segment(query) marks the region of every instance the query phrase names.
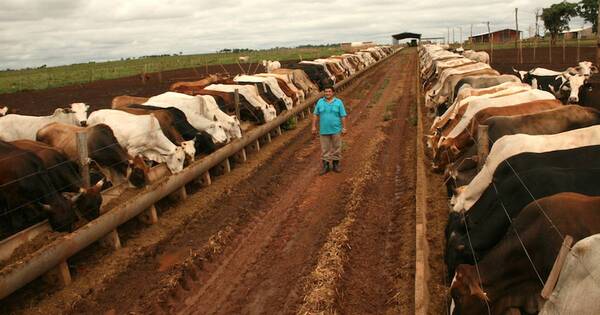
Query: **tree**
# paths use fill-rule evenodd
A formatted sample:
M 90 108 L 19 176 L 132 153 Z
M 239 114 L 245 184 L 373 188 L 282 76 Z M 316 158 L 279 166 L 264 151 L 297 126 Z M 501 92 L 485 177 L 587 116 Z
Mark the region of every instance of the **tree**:
M 564 1 L 559 3 L 551 5 L 549 8 L 544 8 L 542 12 L 542 18 L 545 27 L 551 35 L 552 41 L 554 43 L 558 34 L 561 32 L 569 29 L 570 18 L 577 15 L 577 4 Z
M 597 33 L 597 28 L 598 6 L 598 0 L 580 0 L 577 7 L 577 14 L 582 17 L 583 17 L 585 21 L 593 24 L 592 30 Z

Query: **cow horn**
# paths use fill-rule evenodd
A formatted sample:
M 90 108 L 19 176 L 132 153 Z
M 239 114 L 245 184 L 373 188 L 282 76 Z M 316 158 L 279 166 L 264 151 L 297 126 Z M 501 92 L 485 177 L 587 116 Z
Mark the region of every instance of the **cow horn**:
M 81 188 L 79 192 L 72 196 L 70 199 L 71 202 L 74 203 L 84 194 L 85 190 L 86 189 Z
M 50 205 L 42 203 L 40 203 L 41 206 L 44 211 L 51 211 L 52 209 L 52 207 Z

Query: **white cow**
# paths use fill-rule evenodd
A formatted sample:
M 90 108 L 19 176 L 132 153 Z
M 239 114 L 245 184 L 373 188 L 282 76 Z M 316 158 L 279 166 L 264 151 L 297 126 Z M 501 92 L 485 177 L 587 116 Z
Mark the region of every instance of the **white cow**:
M 293 100 L 284 93 L 281 89 L 276 79 L 272 77 L 268 77 L 245 75 L 239 75 L 232 79 L 236 82 L 253 83 L 263 83 L 268 85 L 272 93 L 278 98 L 283 100 L 288 110 L 292 108 L 293 104 Z
M 150 98 L 142 105 L 148 105 L 165 108 L 170 107 L 174 107 L 182 111 L 191 125 L 198 130 L 208 132 L 216 143 L 226 143 L 229 139 L 222 123 L 218 121 L 217 117 L 207 118 L 202 115 L 202 109 L 204 105 L 204 99 L 200 96 L 192 96 L 185 94 L 173 92 L 167 92 Z
M 272 72 L 273 70 L 281 68 L 281 64 L 279 61 L 263 60 L 262 63 L 268 73 Z
M 8 111 L 8 107 L 4 106 L 5 107 L 0 108 L 0 116 L 4 116 L 6 115 Z
M 469 210 L 478 199 L 491 182 L 494 172 L 500 163 L 511 157 L 524 152 L 539 153 L 560 150 L 566 150 L 585 146 L 600 145 L 600 125 L 573 130 L 557 134 L 549 135 L 535 135 L 517 134 L 504 136 L 497 140 L 491 150 L 482 169 L 464 190 L 464 191 L 457 196 L 456 203 L 452 209 L 455 211 Z
M 263 77 L 271 77 L 279 79 L 285 82 L 286 86 L 295 93 L 298 98 L 299 102 L 303 102 L 305 98 L 305 94 L 303 90 L 300 88 L 296 87 L 292 79 L 292 75 L 290 74 L 274 73 L 258 73 L 260 74 L 256 74 L 256 76 Z
M 119 144 L 125 148 L 131 156 L 141 155 L 150 160 L 160 163 L 165 162 L 172 173 L 179 173 L 183 168 L 185 154 L 183 148 L 175 145 L 163 134 L 158 121 L 153 115 L 135 115 L 118 110 L 108 109 L 103 109 L 91 113 L 88 119 L 89 125 L 106 124 L 111 128 Z
M 36 135 L 38 130 L 51 123 L 56 122 L 73 125 L 81 125 L 86 123 L 87 110 L 88 106 L 82 103 L 76 103 L 71 105 L 71 108 L 57 108 L 51 116 L 30 116 L 14 114 L 10 114 L 0 117 L 0 139 L 7 141 L 12 141 L 25 139 L 32 140 L 36 140 Z
M 219 84 L 212 84 L 204 88 L 210 90 L 231 93 L 235 92 L 236 89 L 238 89 L 240 95 L 242 95 L 252 106 L 261 110 L 264 116 L 266 122 L 270 121 L 276 118 L 276 112 L 275 107 L 265 102 L 259 95 L 258 91 L 256 87 L 252 85 L 241 85 Z
M 241 138 L 242 136 L 239 119 L 235 116 L 231 116 L 221 110 L 218 105 L 213 96 L 207 95 L 200 95 L 205 100 L 201 106 L 201 112 L 204 117 L 216 117 L 218 121 L 222 123 L 225 128 L 225 131 L 230 139 L 234 139 Z

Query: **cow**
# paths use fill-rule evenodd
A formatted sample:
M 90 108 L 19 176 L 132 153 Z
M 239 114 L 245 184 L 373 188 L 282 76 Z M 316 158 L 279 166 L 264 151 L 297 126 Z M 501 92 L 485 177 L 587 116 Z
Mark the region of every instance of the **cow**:
M 596 294 L 598 287 L 597 279 L 600 271 L 597 262 L 600 261 L 600 234 L 595 234 L 578 241 L 571 249 L 572 254 L 567 256 L 560 272 L 560 275 L 552 294 L 547 300 L 540 311 L 538 315 L 553 315 L 557 314 L 566 315 L 591 315 L 600 314 L 600 304 L 596 299 Z M 593 200 L 592 197 L 587 200 Z
M 138 108 L 131 106 L 118 108 L 119 110 L 136 115 L 149 115 L 151 114 L 158 120 L 161 130 L 166 137 L 174 144 L 182 147 L 189 161 L 194 161 L 196 152 L 194 139 L 195 137 L 190 140 L 184 139 L 180 132 L 175 127 L 175 123 L 177 123 L 173 118 L 173 116 L 169 113 L 168 108 L 158 108 L 154 109 Z M 171 107 L 173 109 L 177 109 L 172 107 Z
M 467 85 L 472 88 L 477 89 L 487 88 L 499 85 L 508 82 L 515 82 L 513 83 L 521 82 L 517 76 L 511 75 L 503 74 L 505 75 L 478 75 L 465 77 L 461 79 L 457 82 L 455 86 L 452 94 L 449 99 L 449 102 L 454 102 L 455 98 L 459 95 L 459 92 L 464 85 Z
M 273 71 L 274 70 L 281 68 L 281 63 L 278 61 L 264 60 L 263 59 L 262 64 L 265 69 L 265 71 L 269 73 Z
M 314 94 L 318 93 L 319 88 L 315 85 L 304 71 L 300 69 L 292 69 L 282 68 L 274 71 L 273 73 L 275 74 L 290 75 L 291 79 L 296 86 L 304 91 L 305 97 Z
M 517 154 L 525 152 L 547 152 L 557 150 L 564 150 L 600 144 L 600 125 L 583 128 L 552 135 L 532 135 L 518 134 L 505 136 L 499 139 L 494 145 L 490 151 L 485 163 L 482 169 L 460 195 L 456 196 L 456 203 L 453 207 L 454 211 L 468 210 L 474 204 L 491 182 L 493 174 L 500 163 Z
M 278 116 L 282 111 L 291 109 L 293 105 L 293 101 L 282 91 L 276 79 L 271 77 L 250 76 L 246 75 L 241 75 L 233 78 L 234 84 L 247 85 L 255 85 L 259 94 L 262 98 L 270 104 L 274 105 L 277 110 Z
M 59 122 L 74 125 L 85 125 L 88 106 L 82 103 L 74 103 L 68 108 L 57 108 L 51 116 L 30 116 L 14 114 L 10 114 L 0 117 L 0 139 L 7 141 L 21 140 L 22 139 L 35 140 L 35 138 L 37 131 L 46 125 L 53 122 Z
M 59 192 L 68 196 L 76 211 L 89 221 L 97 218 L 100 214 L 100 207 L 102 203 L 102 198 L 100 191 L 105 181 L 101 180 L 91 187 L 87 188 L 83 186 L 83 180 L 79 171 L 79 167 L 75 161 L 70 159 L 62 150 L 52 147 L 44 143 L 31 140 L 17 140 L 10 143 L 22 150 L 30 152 L 36 155 L 42 162 L 47 171 L 48 176 L 54 188 Z
M 552 268 L 563 241 L 563 235 L 569 235 L 576 241 L 600 232 L 600 198 L 571 193 L 563 193 L 537 200 L 529 204 L 513 222 L 513 227 L 499 244 L 492 249 L 483 260 L 479 261 L 477 266 L 469 265 L 459 265 L 451 287 L 454 308 L 452 314 L 488 314 L 488 305 L 492 314 L 520 314 L 520 310 L 530 314 L 536 314 L 541 309 L 540 292 Z
M 5 116 L 8 112 L 8 107 L 4 106 L 5 107 L 0 108 L 0 117 Z
M 201 89 L 193 90 L 191 95 L 212 96 L 221 111 L 228 115 L 236 115 L 235 96 L 233 92 L 229 92 Z M 260 124 L 266 123 L 265 122 L 264 114 L 261 108 L 255 107 L 241 94 L 238 94 L 239 100 L 240 119 L 246 121 L 251 121 Z
M 475 61 L 484 63 L 489 64 L 490 62 L 490 57 L 488 53 L 484 51 L 479 51 L 467 50 L 462 53 L 463 57 L 464 56 Z
M 110 109 L 103 109 L 91 113 L 87 121 L 92 125 L 99 124 L 106 124 L 112 129 L 117 140 L 128 152 L 132 156 L 140 154 L 148 159 L 160 163 L 165 161 L 171 173 L 179 173 L 183 168 L 185 154 L 182 148 L 175 145 L 162 133 L 158 120 L 152 115 L 146 115 L 140 116 L 127 113 L 122 111 Z
M 295 106 L 299 102 L 303 102 L 305 98 L 305 94 L 302 88 L 296 86 L 291 78 L 289 74 L 271 73 L 262 73 L 260 74 L 256 74 L 256 76 L 267 77 L 272 77 L 276 79 L 282 91 L 289 97 L 293 99 Z
M 239 95 L 243 96 L 248 103 L 252 106 L 256 108 L 261 110 L 265 121 L 266 122 L 270 121 L 276 118 L 277 114 L 276 109 L 272 105 L 265 102 L 260 96 L 257 87 L 253 85 L 241 85 L 219 84 L 214 84 L 204 88 L 207 90 L 219 91 L 224 92 L 233 93 L 238 90 Z
M 508 116 L 535 113 L 547 110 L 559 108 L 563 106 L 558 100 L 546 99 L 517 104 L 509 104 L 499 107 L 487 107 L 469 112 L 474 107 L 470 107 L 465 114 L 461 117 L 461 121 L 453 128 L 447 136 L 443 137 L 438 146 L 436 152 L 436 156 L 440 156 L 445 152 L 448 159 L 444 161 L 443 166 L 447 162 L 452 162 L 458 157 L 465 148 L 475 143 L 478 135 L 478 126 L 484 123 L 486 119 L 496 116 Z M 501 98 L 489 100 L 501 100 Z
M 450 276 L 458 263 L 471 263 L 484 257 L 491 248 L 499 242 L 509 227 L 511 219 L 516 218 L 525 206 L 536 199 L 563 192 L 575 192 L 593 196 L 600 196 L 600 186 L 593 184 L 595 176 L 600 176 L 599 162 L 591 162 L 586 165 L 581 165 L 574 168 L 564 168 L 543 166 L 502 177 L 492 183 L 474 206 L 464 213 L 450 213 L 447 229 L 447 246 L 445 258 Z
M 68 156 L 70 160 L 75 160 L 79 159 L 76 136 L 77 132 L 85 132 L 87 135 L 87 145 L 89 158 L 93 161 L 92 166 L 98 166 L 102 172 L 113 185 L 121 183 L 125 180 L 129 180 L 132 185 L 139 188 L 144 187 L 147 183 L 148 168 L 139 157 L 131 157 L 123 147 L 118 142 L 111 128 L 104 124 L 98 124 L 93 126 L 81 127 L 59 123 L 51 123 L 39 130 L 36 135 L 36 140 L 60 149 Z
M 575 73 L 564 72 L 557 75 L 538 75 L 533 73 L 526 73 L 523 78 L 523 83 L 531 84 L 533 88 L 535 88 L 553 93 L 557 98 L 566 100 L 566 103 L 578 103 L 581 97 L 585 97 L 585 93 L 591 90 L 591 85 L 585 76 Z
M 326 86 L 333 86 L 334 82 L 330 75 L 323 65 L 320 64 L 302 63 L 303 62 L 295 64 L 289 64 L 288 67 L 292 69 L 303 70 L 313 83 L 321 90 Z
M 0 140 L 0 228 L 4 237 L 11 235 L 31 225 L 47 219 L 54 230 L 62 232 L 70 232 L 76 219 L 71 202 L 54 188 L 42 161 L 33 153 L 19 148 L 7 142 Z
M 177 82 L 170 85 L 169 91 L 188 94 L 184 92 L 190 88 L 201 89 L 211 84 L 219 82 L 229 79 L 229 75 L 217 73 L 218 74 L 210 74 L 206 77 L 200 80 L 187 82 Z M 144 101 L 136 103 L 140 104 L 145 102 Z
M 480 98 L 470 101 L 467 106 L 463 106 L 458 112 L 455 117 L 440 130 L 437 133 L 431 140 L 433 147 L 433 156 L 434 162 L 439 161 L 439 145 L 449 138 L 458 136 L 469 124 L 474 116 L 480 111 L 487 108 L 502 107 L 520 104 L 532 101 L 551 100 L 555 97 L 548 92 L 537 90 L 525 90 L 517 89 L 518 93 L 510 94 L 492 98 Z
M 207 118 L 202 115 L 201 108 L 204 101 L 202 97 L 186 95 L 186 94 L 171 92 L 167 92 L 153 97 L 141 105 L 148 105 L 165 108 L 174 107 L 180 110 L 184 113 L 187 120 L 195 129 L 208 132 L 213 137 L 213 141 L 218 144 L 224 144 L 230 140 L 226 134 L 222 123 L 218 121 L 217 117 Z
M 126 95 L 122 95 L 120 96 L 114 97 L 111 103 L 111 108 L 116 109 L 121 107 L 125 107 L 131 104 L 141 104 L 147 101 L 149 99 L 146 97 L 139 97 Z
M 227 134 L 230 139 L 237 139 L 242 137 L 239 119 L 234 115 L 230 115 L 222 111 L 219 107 L 214 97 L 210 95 L 200 95 L 205 100 L 202 104 L 201 112 L 204 117 L 216 117 L 223 125 Z
M 198 131 L 188 122 L 184 113 L 179 109 L 172 107 L 163 108 L 149 105 L 131 104 L 126 107 L 132 109 L 140 109 L 149 114 L 159 112 L 163 112 L 163 122 L 159 119 L 162 129 L 162 124 L 174 126 L 172 127 L 176 130 L 175 137 L 178 133 L 184 141 L 194 140 L 195 148 L 196 153 L 200 153 L 209 154 L 215 151 L 216 147 L 211 135 L 205 131 Z M 166 136 L 172 141 L 170 137 L 165 133 Z
M 575 105 L 566 105 L 561 107 L 545 111 L 529 114 L 510 116 L 498 116 L 488 118 L 483 124 L 488 126 L 488 135 L 491 145 L 505 135 L 519 134 L 540 135 L 554 134 L 571 130 L 588 127 L 594 125 L 600 124 L 600 111 L 596 109 L 592 108 Z

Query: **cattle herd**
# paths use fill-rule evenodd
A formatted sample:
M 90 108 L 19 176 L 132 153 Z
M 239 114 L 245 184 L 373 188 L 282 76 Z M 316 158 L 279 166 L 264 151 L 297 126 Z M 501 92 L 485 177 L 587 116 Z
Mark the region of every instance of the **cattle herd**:
M 301 103 L 309 96 L 317 94 L 325 85 L 332 85 L 392 53 L 392 47 L 378 46 L 354 53 L 309 61 L 294 62 L 282 69 L 279 62 L 265 62 L 266 73 L 239 75 L 233 78 L 220 74 L 212 74 L 198 81 L 173 83 L 165 93 L 147 97 L 119 95 L 106 108 L 88 113 L 89 105 L 75 102 L 66 108 L 57 108 L 52 115 L 39 117 L 11 114 L 6 114 L 7 108 L 0 109 L 0 240 L 36 223 L 47 219 L 55 231 L 72 231 L 76 222 L 93 220 L 99 216 L 102 199 L 101 191 L 112 185 L 129 185 L 140 188 L 149 184 L 148 173 L 152 164 L 164 163 L 173 174 L 182 171 L 188 163 L 242 137 L 241 120 L 253 124 L 263 124 Z M 86 134 L 91 186 L 84 185 L 86 174 L 81 174 L 79 163 L 81 146 L 77 141 L 80 134 Z
M 433 170 L 444 174 L 450 201 L 450 212 L 446 229 L 445 260 L 452 301 L 451 308 L 454 314 L 575 314 L 573 303 L 587 305 L 584 314 L 600 314 L 599 304 L 592 299 L 585 304 L 586 296 L 598 296 L 599 284 L 591 279 L 600 272 L 597 264 L 589 263 L 593 252 L 587 248 L 598 241 L 593 235 L 600 232 L 600 186 L 597 181 L 600 175 L 600 110 L 576 105 L 590 89 L 589 77 L 599 71 L 588 61 L 560 72 L 539 68 L 528 71 L 515 71 L 515 75 L 501 75 L 485 62 L 456 53 L 437 45 L 424 45 L 419 48 L 420 73 L 425 92 L 425 106 L 435 118 L 425 139 Z M 566 235 L 579 242 L 567 256 L 566 271 L 561 274 L 556 288 L 547 301 L 540 296 Z

